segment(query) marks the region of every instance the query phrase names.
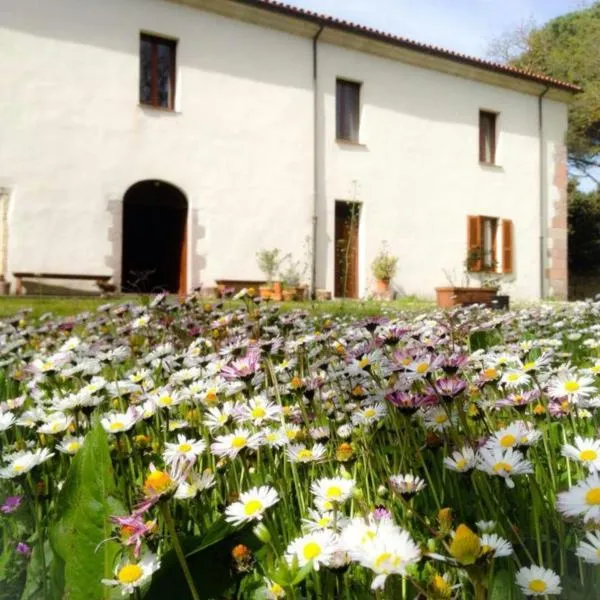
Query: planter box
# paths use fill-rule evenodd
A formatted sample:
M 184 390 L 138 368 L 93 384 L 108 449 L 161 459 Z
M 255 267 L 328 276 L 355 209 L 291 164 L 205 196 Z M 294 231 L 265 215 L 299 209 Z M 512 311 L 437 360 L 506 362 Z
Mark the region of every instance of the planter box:
M 475 304 L 480 304 L 491 305 L 492 298 L 496 297 L 497 288 L 454 287 L 442 287 L 436 289 L 437 305 L 441 308 L 448 308 L 456 306 L 465 306 Z

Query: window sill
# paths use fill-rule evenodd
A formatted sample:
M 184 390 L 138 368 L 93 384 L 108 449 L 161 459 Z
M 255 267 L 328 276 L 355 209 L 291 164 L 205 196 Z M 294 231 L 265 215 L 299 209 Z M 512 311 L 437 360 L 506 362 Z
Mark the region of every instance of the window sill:
M 479 166 L 483 169 L 487 170 L 500 172 L 504 172 L 504 168 L 500 165 L 497 164 L 484 162 L 480 161 Z
M 171 108 L 160 107 L 149 104 L 139 103 L 138 107 L 145 111 L 164 113 L 165 114 L 177 115 L 181 114 L 181 112 Z
M 350 140 L 336 138 L 336 143 L 341 146 L 347 146 L 352 148 L 361 149 L 367 149 L 367 145 L 366 144 Z

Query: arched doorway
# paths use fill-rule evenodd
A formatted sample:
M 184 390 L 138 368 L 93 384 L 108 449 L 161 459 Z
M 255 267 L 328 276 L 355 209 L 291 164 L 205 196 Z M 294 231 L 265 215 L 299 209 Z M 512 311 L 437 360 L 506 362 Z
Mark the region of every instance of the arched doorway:
M 127 190 L 123 203 L 122 264 L 121 287 L 123 292 L 154 293 L 164 291 L 172 293 L 185 293 L 187 284 L 186 279 L 186 229 L 188 204 L 185 196 L 177 187 L 162 181 L 148 180 L 136 183 Z

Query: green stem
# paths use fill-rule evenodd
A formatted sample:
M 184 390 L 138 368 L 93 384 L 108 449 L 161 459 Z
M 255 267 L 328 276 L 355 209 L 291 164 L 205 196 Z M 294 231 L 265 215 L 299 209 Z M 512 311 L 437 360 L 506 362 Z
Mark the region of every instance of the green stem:
M 190 591 L 194 600 L 200 600 L 200 597 L 197 591 L 177 534 L 169 506 L 167 500 L 160 503 L 160 508 L 164 518 L 166 526 L 170 534 L 174 549 L 180 564 Z

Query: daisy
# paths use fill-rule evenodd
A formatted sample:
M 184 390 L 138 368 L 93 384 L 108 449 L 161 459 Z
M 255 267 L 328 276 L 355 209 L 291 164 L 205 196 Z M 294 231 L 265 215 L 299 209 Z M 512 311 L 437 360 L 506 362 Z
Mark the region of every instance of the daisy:
M 34 451 L 27 451 L 21 452 L 12 457 L 12 459 L 8 466 L 0 469 L 0 478 L 5 479 L 12 479 L 23 475 L 27 473 L 37 466 L 54 456 L 47 448 L 42 448 Z
M 593 394 L 597 391 L 595 386 L 593 377 L 587 376 L 580 376 L 573 372 L 565 370 L 561 370 L 549 383 L 548 390 L 549 395 L 555 398 L 567 398 L 570 402 L 575 404 L 581 400 Z
M 215 455 L 221 457 L 235 458 L 244 448 L 249 448 L 254 449 L 258 448 L 261 442 L 261 434 L 252 434 L 248 429 L 242 428 L 237 428 L 234 433 L 215 437 L 215 441 L 211 446 L 211 452 Z
M 262 486 L 253 488 L 246 492 L 241 493 L 238 501 L 227 507 L 225 511 L 226 515 L 226 521 L 236 526 L 251 521 L 261 520 L 266 509 L 276 504 L 279 500 L 276 490 L 268 486 Z
M 596 471 L 600 470 L 600 441 L 590 438 L 584 438 L 575 436 L 575 445 L 565 444 L 561 450 L 562 455 L 570 459 L 581 463 L 591 471 Z
M 168 389 L 162 389 L 156 393 L 151 396 L 152 400 L 158 408 L 163 408 L 170 409 L 175 406 L 179 405 L 183 399 L 182 393 Z
M 339 548 L 339 540 L 336 534 L 328 530 L 323 530 L 307 534 L 292 541 L 287 548 L 286 553 L 286 561 L 291 565 L 297 559 L 298 566 L 302 567 L 311 562 L 312 562 L 314 570 L 318 571 L 321 565 L 327 566 L 333 555 Z
M 500 385 L 503 385 L 508 388 L 514 388 L 523 387 L 529 384 L 531 377 L 525 372 L 521 370 L 517 369 L 507 369 L 503 374 L 500 380 Z
M 322 478 L 311 483 L 311 491 L 315 498 L 316 505 L 322 510 L 332 510 L 335 505 L 339 505 L 350 497 L 355 487 L 356 483 L 353 479 L 345 479 L 341 477 L 336 477 L 332 478 Z
M 38 433 L 49 434 L 58 434 L 64 432 L 71 424 L 73 420 L 73 417 L 68 417 L 62 413 L 53 413 L 45 419 L 46 422 L 37 429 Z
M 576 551 L 576 555 L 581 558 L 587 563 L 596 565 L 600 564 L 600 531 L 594 532 L 587 532 L 585 541 L 582 540 L 578 546 Z
M 485 533 L 483 534 L 490 533 L 495 529 L 497 524 L 496 522 L 492 520 L 488 521 L 480 520 L 475 523 L 480 532 Z
M 201 475 L 194 473 L 189 474 L 187 480 L 181 481 L 178 485 L 177 489 L 174 495 L 175 498 L 181 500 L 193 499 L 198 493 L 214 486 L 216 482 L 214 475 L 210 469 L 206 469 Z
M 286 597 L 284 588 L 279 584 L 265 577 L 264 579 L 265 587 L 264 592 L 264 596 L 265 600 L 280 600 Z
M 319 512 L 313 509 L 309 509 L 308 513 L 310 518 L 308 519 L 302 519 L 303 527 L 309 532 L 319 531 L 319 530 L 332 528 L 334 524 L 334 512 L 332 511 Z M 340 525 L 340 519 L 338 516 L 338 525 Z
M 264 444 L 270 447 L 281 447 L 289 444 L 289 440 L 285 434 L 281 429 L 267 429 L 262 432 L 262 440 Z
M 115 579 L 102 579 L 102 583 L 109 586 L 120 586 L 122 595 L 126 595 L 133 594 L 134 590 L 148 582 L 154 572 L 160 568 L 160 563 L 155 555 L 148 553 L 137 563 L 131 562 L 122 563 L 115 568 Z
M 235 417 L 237 421 L 244 422 L 252 422 L 255 426 L 259 426 L 268 421 L 275 421 L 279 419 L 281 412 L 279 406 L 274 403 L 267 400 L 265 396 L 261 395 L 248 400 L 248 404 L 242 405 Z
M 386 406 L 382 403 L 377 403 L 358 410 L 352 414 L 352 423 L 355 425 L 363 425 L 368 426 L 381 420 L 387 413 Z
M 69 436 L 64 438 L 61 442 L 56 445 L 56 449 L 63 453 L 72 455 L 76 454 L 83 444 L 84 436 L 74 437 Z
M 584 522 L 600 522 L 600 477 L 597 473 L 593 473 L 586 479 L 580 482 L 566 491 L 558 494 L 557 504 L 557 508 L 563 515 L 571 517 L 583 516 Z
M 325 446 L 319 443 L 315 443 L 310 449 L 303 444 L 291 444 L 286 449 L 286 457 L 292 462 L 301 462 L 299 463 L 315 462 L 324 458 L 326 454 L 326 450 Z
M 523 594 L 527 596 L 534 596 L 557 595 L 562 592 L 559 576 L 552 570 L 534 565 L 530 567 L 524 567 L 519 570 L 516 575 L 516 584 L 520 587 Z
M 494 558 L 505 557 L 513 554 L 513 548 L 511 543 L 507 540 L 495 534 L 484 533 L 480 539 L 483 553 L 489 552 L 493 552 Z
M 115 434 L 125 432 L 131 429 L 136 424 L 137 418 L 136 412 L 130 409 L 125 413 L 110 413 L 100 420 L 104 429 L 109 433 Z
M 178 443 L 165 443 L 165 449 L 163 453 L 163 457 L 167 465 L 183 460 L 188 461 L 195 461 L 197 456 L 203 452 L 206 448 L 206 444 L 203 440 L 187 439 L 183 434 L 178 434 Z
M 504 478 L 507 486 L 510 488 L 514 488 L 514 483 L 511 478 L 516 475 L 533 473 L 533 468 L 530 462 L 524 459 L 523 455 L 518 451 L 511 449 L 503 450 L 498 448 L 492 449 L 483 447 L 478 451 L 476 468 L 493 476 L 498 476 Z
M 468 446 L 464 446 L 460 451 L 454 451 L 450 457 L 446 457 L 443 461 L 445 466 L 451 470 L 463 473 L 470 471 L 475 467 L 475 454 L 472 448 Z
M 226 401 L 221 407 L 211 406 L 206 412 L 204 423 L 211 432 L 216 430 L 226 425 L 232 416 L 235 407 L 233 401 Z
M 10 412 L 0 412 L 0 432 L 8 430 L 13 424 L 15 421 L 14 413 Z
M 394 492 L 398 493 L 406 500 L 410 499 L 425 488 L 426 484 L 422 478 L 409 474 L 402 474 L 398 475 L 390 476 L 389 481 L 390 485 Z
M 533 444 L 541 437 L 541 433 L 537 431 L 530 425 L 521 421 L 517 421 L 504 428 L 493 433 L 492 437 L 486 442 L 486 448 L 493 450 L 505 450 L 511 448 L 516 448 L 519 446 L 527 446 Z
M 442 432 L 453 424 L 454 419 L 449 417 L 445 409 L 440 406 L 433 406 L 424 411 L 423 416 L 423 423 L 426 429 L 429 429 L 438 432 Z

